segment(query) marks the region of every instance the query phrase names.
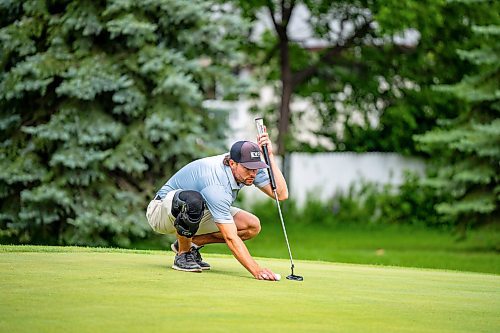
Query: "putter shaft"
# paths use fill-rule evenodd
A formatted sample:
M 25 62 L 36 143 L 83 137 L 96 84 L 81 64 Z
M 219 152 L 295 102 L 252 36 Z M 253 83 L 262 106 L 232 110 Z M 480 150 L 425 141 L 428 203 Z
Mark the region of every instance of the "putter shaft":
M 277 206 L 281 223 L 285 238 L 290 259 L 291 265 L 291 275 L 286 277 L 290 280 L 303 281 L 303 277 L 294 275 L 294 266 L 293 259 L 285 226 L 284 221 L 282 214 L 278 196 L 276 182 L 272 171 L 271 166 L 267 145 L 263 145 L 262 148 L 264 155 L 265 162 L 269 166 L 268 171 L 271 187 L 273 191 Z M 265 132 L 265 129 L 262 118 L 256 118 L 255 121 L 257 128 L 258 134 L 261 135 Z
M 287 235 L 286 228 L 284 222 L 284 220 L 282 214 L 276 189 L 273 189 L 274 194 L 277 206 L 280 219 L 284 234 L 290 259 L 292 275 L 294 275 L 294 266 L 293 259 L 290 247 L 289 242 Z

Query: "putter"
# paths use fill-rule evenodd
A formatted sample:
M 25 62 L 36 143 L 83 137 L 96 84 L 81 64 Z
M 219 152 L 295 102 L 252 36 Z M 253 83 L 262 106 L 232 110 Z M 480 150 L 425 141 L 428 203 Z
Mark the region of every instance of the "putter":
M 294 265 L 291 251 L 283 218 L 279 202 L 275 179 L 271 167 L 267 145 L 263 145 L 263 150 L 265 162 L 269 165 L 268 171 L 271 185 L 274 195 L 277 206 L 280 219 L 286 242 L 291 264 L 291 275 L 285 277 L 289 280 L 299 281 L 303 281 L 303 277 L 294 274 Z M 256 122 L 257 130 L 260 137 L 264 132 L 264 126 L 263 119 L 259 117 L 255 119 L 255 124 Z

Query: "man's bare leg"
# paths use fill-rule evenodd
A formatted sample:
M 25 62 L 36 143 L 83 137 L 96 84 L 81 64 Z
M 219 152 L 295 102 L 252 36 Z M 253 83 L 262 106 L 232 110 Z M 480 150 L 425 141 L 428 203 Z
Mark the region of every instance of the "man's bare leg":
M 179 250 L 174 259 L 174 264 L 172 268 L 177 270 L 191 272 L 202 272 L 202 268 L 197 262 L 190 252 L 191 244 L 191 239 L 183 236 L 177 235 Z
M 255 237 L 260 232 L 261 228 L 259 219 L 254 215 L 241 209 L 233 218 L 237 229 L 237 233 L 240 238 L 244 241 Z M 199 246 L 203 246 L 207 244 L 216 243 L 224 243 L 225 241 L 221 233 L 218 232 L 207 234 L 197 235 L 192 238 L 193 243 Z
M 178 245 L 179 247 L 178 249 L 178 253 L 183 253 L 188 252 L 190 251 L 192 238 L 188 238 L 177 234 Z

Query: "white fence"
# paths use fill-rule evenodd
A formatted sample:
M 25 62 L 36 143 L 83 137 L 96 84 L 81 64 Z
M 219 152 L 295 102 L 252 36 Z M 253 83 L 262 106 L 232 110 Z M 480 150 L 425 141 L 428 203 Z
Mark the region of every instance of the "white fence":
M 289 180 L 290 196 L 300 205 L 304 203 L 309 195 L 322 200 L 330 199 L 334 194 L 340 191 L 345 191 L 352 185 L 358 184 L 363 181 L 381 184 L 391 184 L 398 185 L 403 182 L 405 170 L 412 171 L 423 176 L 425 172 L 425 164 L 423 160 L 416 158 L 406 157 L 393 153 L 292 153 L 291 157 L 290 166 L 291 175 Z M 266 197 L 257 189 L 253 187 L 242 190 L 246 203 L 250 204 Z
M 290 164 L 291 176 L 289 180 L 290 196 L 300 205 L 306 201 L 308 195 L 312 195 L 321 200 L 328 200 L 337 192 L 347 190 L 351 185 L 366 181 L 381 184 L 392 184 L 397 185 L 402 182 L 405 169 L 423 175 L 425 172 L 425 164 L 423 160 L 416 158 L 406 157 L 393 153 L 292 153 Z M 254 120 L 255 116 L 250 113 L 249 109 L 252 103 L 245 101 L 226 102 L 222 101 L 205 101 L 205 107 L 218 108 L 230 110 L 228 122 L 230 127 L 227 139 L 228 148 L 237 140 L 248 140 L 255 141 L 257 135 Z M 314 145 L 318 144 L 316 137 L 310 133 L 308 135 L 308 130 L 317 126 L 314 119 L 310 119 L 302 125 L 306 130 L 300 134 L 300 139 Z M 258 189 L 252 187 L 241 190 L 247 204 L 251 204 L 257 200 L 266 198 Z M 274 98 L 272 94 L 272 89 L 262 89 L 260 104 L 264 105 Z M 296 109 L 305 108 L 304 101 L 299 101 L 291 105 Z M 267 124 L 271 133 L 276 130 L 271 124 Z

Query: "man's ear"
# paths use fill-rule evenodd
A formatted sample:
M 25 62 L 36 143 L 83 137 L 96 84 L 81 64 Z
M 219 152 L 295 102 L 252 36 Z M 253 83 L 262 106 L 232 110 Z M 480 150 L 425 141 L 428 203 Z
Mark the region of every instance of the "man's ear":
M 229 159 L 229 166 L 231 167 L 235 167 L 237 164 L 237 162 L 233 161 L 235 160 Z

